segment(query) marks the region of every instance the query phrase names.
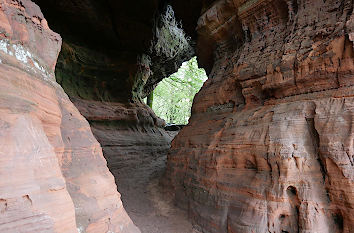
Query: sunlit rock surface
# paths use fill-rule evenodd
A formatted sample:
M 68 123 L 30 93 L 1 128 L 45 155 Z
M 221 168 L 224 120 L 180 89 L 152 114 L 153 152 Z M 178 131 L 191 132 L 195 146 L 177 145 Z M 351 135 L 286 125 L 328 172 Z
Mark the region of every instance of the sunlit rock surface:
M 322 1 L 318 0 L 292 1 L 262 0 L 254 1 L 222 0 L 214 3 L 200 17 L 197 28 L 199 36 L 197 46 L 199 59 L 204 68 L 211 70 L 209 79 L 194 100 L 192 117 L 188 126 L 183 129 L 174 141 L 168 159 L 165 184 L 174 190 L 176 204 L 188 210 L 191 220 L 201 231 L 214 233 L 237 232 L 351 232 L 354 227 L 354 183 L 353 118 L 354 114 L 353 13 L 353 1 Z M 212 54 L 204 48 L 215 48 Z
M 61 44 L 61 37 L 50 30 L 38 6 L 27 0 L 0 0 L 0 177 L 0 232 L 139 232 L 127 215 L 123 207 L 112 176 L 108 169 L 99 144 L 93 136 L 88 123 L 71 102 L 60 86 L 55 82 L 54 69 Z

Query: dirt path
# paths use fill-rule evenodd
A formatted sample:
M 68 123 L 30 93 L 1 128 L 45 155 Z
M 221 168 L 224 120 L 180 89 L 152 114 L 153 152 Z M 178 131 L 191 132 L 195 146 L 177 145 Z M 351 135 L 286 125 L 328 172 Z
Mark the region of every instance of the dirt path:
M 170 195 L 166 194 L 159 185 L 159 180 L 164 171 L 166 158 L 166 157 L 153 161 L 149 164 L 143 164 L 138 168 L 124 168 L 119 171 L 118 178 L 118 189 L 122 196 L 122 200 L 125 208 L 134 223 L 138 226 L 142 233 L 197 233 L 197 231 L 193 230 L 192 224 L 188 221 L 186 212 L 174 206 Z

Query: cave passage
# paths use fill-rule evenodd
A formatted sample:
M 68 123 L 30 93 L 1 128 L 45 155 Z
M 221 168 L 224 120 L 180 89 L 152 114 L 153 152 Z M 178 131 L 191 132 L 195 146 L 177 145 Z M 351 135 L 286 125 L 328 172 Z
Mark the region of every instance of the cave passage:
M 193 57 L 190 61 L 184 62 L 177 72 L 166 78 L 161 81 L 152 93 L 153 97 L 152 99 L 151 96 L 148 105 L 150 105 L 157 116 L 163 119 L 169 124 L 175 124 L 186 125 L 191 115 L 192 104 L 194 97 L 199 91 L 203 84 L 208 79 L 204 69 L 198 68 L 197 58 Z
M 133 2 L 119 1 L 97 1 L 93 0 L 55 1 L 36 0 L 48 21 L 48 25 L 63 38 L 55 69 L 55 78 L 72 102 L 89 124 L 92 134 L 101 146 L 104 158 L 117 186 L 111 188 L 119 190 L 124 208 L 135 225 L 144 233 L 171 233 L 192 232 L 192 226 L 187 218 L 187 214 L 173 205 L 172 196 L 165 193 L 159 182 L 165 171 L 167 157 L 171 141 L 178 132 L 169 132 L 164 130 L 165 122 L 159 116 L 164 118 L 168 122 L 187 124 L 193 99 L 207 78 L 204 70 L 199 69 L 192 45 L 192 40 L 183 29 L 171 6 L 161 1 L 149 1 L 141 0 Z M 155 96 L 154 105 L 152 109 L 141 101 L 152 92 Z M 85 224 L 77 217 L 80 226 L 85 229 Z M 165 118 L 166 113 L 171 109 L 172 114 Z M 168 101 L 169 105 L 160 106 Z M 169 77 L 166 81 L 162 81 L 165 77 Z
M 138 0 L 134 1 L 104 0 L 0 0 L 0 233 L 22 232 L 97 233 L 106 232 L 129 233 L 324 232 L 352 233 L 354 228 L 354 120 L 354 16 L 352 0 L 196 0 Z M 180 132 L 170 130 L 165 123 L 186 124 Z M 149 95 L 149 105 L 142 102 Z

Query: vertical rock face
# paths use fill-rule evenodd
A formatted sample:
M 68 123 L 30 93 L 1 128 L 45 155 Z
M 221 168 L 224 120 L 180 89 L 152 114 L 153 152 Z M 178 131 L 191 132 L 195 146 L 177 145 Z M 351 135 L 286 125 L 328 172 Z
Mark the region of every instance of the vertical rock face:
M 191 56 L 190 51 L 181 51 L 174 57 L 167 57 L 152 51 L 150 48 L 154 41 L 156 28 L 161 16 L 157 16 L 164 13 L 162 1 L 152 1 L 140 0 L 132 2 L 122 1 L 65 0 L 61 1 L 51 0 L 35 0 L 41 7 L 51 25 L 63 37 L 63 44 L 55 71 L 57 81 L 63 88 L 77 108 L 90 124 L 93 133 L 102 146 L 109 168 L 115 177 L 117 182 L 122 168 L 133 170 L 153 161 L 164 159 L 170 146 L 170 138 L 163 129 L 164 122 L 155 115 L 149 107 L 142 103 L 141 97 L 147 96 L 157 83 L 169 74 L 174 72 L 185 59 Z M 166 28 L 167 32 L 177 28 Z M 173 15 L 169 17 L 174 19 Z
M 163 128 L 165 122 L 156 116 L 150 108 L 142 104 L 110 102 L 105 102 L 79 99 L 73 98 L 73 102 L 77 107 L 81 113 L 89 122 L 93 133 L 101 145 L 110 170 L 116 178 L 116 182 L 119 183 L 119 173 L 126 169 L 134 170 L 138 168 L 143 164 L 147 164 L 165 157 L 168 152 L 170 146 L 171 138 Z
M 188 126 L 183 129 L 174 141 L 168 159 L 165 183 L 171 186 L 175 193 L 176 204 L 189 210 L 190 218 L 204 232 L 351 232 L 354 227 L 354 183 L 353 118 L 354 114 L 353 13 L 353 1 L 335 1 L 307 0 L 297 1 L 269 0 L 241 1 L 224 0 L 215 2 L 200 18 L 198 24 L 199 39 L 197 44 L 199 60 L 205 68 L 211 70 L 210 77 L 194 101 L 192 117 Z M 215 48 L 214 53 L 210 53 L 207 48 Z
M 0 0 L 0 177 L 0 232 L 139 232 L 127 215 L 123 207 L 112 176 L 108 169 L 99 144 L 93 136 L 88 123 L 70 101 L 60 86 L 55 82 L 54 69 L 61 44 L 61 37 L 50 30 L 38 6 L 28 0 Z

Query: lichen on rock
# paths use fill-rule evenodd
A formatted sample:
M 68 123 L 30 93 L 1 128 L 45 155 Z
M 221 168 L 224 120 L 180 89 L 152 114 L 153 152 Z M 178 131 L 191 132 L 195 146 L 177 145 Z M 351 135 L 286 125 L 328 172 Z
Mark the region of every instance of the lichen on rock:
M 156 55 L 160 56 L 164 56 L 171 59 L 175 57 L 179 54 L 184 53 L 192 49 L 190 43 L 192 38 L 187 37 L 182 27 L 182 24 L 177 22 L 172 6 L 168 5 L 166 7 L 166 11 L 160 15 L 157 19 L 155 23 L 155 32 L 151 47 L 150 49 L 152 53 L 156 53 Z

